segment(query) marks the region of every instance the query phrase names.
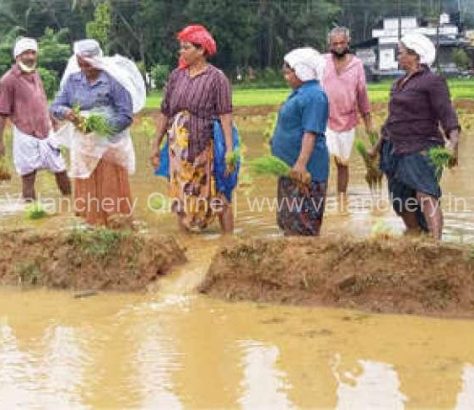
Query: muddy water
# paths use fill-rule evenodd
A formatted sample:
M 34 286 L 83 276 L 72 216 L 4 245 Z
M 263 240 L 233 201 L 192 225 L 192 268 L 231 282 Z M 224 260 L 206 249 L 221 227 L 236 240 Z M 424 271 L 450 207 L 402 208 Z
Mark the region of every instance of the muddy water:
M 224 242 L 215 226 L 203 235 L 179 236 L 187 248 L 190 262 L 162 281 L 154 291 L 140 295 L 110 294 L 78 299 L 68 292 L 0 289 L 0 408 L 242 408 L 247 409 L 326 408 L 349 409 L 415 409 L 424 408 L 474 409 L 474 343 L 474 325 L 472 321 L 442 320 L 415 317 L 369 315 L 351 311 L 268 306 L 247 303 L 229 304 L 196 295 L 193 290 L 203 277 L 213 253 Z M 334 209 L 334 179 L 331 183 L 324 234 L 345 233 L 367 236 L 374 228 L 401 232 L 402 226 L 384 202 L 384 192 L 378 197 L 383 209 L 374 209 L 371 196 L 363 181 L 363 166 L 354 154 L 352 173 L 350 214 L 342 215 Z M 446 173 L 443 180 L 447 240 L 468 242 L 474 240 L 474 185 L 469 181 L 474 171 L 474 141 L 466 138 L 461 153 L 461 168 Z M 249 188 L 240 188 L 235 202 L 237 235 L 279 236 L 273 211 L 265 203 L 261 212 L 250 207 L 256 199 L 275 196 L 275 183 L 271 180 L 258 180 Z M 178 235 L 173 217 L 165 212 L 152 212 L 146 207 L 149 195 L 166 192 L 165 183 L 149 176 L 151 171 L 146 164 L 149 143 L 143 135 L 136 139 L 139 167 L 132 186 L 138 199 L 136 214 L 144 229 Z M 12 199 L 20 185 L 15 178 L 10 185 L 0 185 L 0 222 L 5 228 L 25 227 L 46 230 L 71 227 L 78 223 L 68 212 L 61 212 L 38 222 L 25 221 L 22 205 Z M 263 153 L 262 130 L 263 116 L 238 119 L 250 157 Z M 48 175 L 42 175 L 37 189 L 47 196 L 57 197 L 53 181 Z M 447 201 L 464 198 L 459 210 Z

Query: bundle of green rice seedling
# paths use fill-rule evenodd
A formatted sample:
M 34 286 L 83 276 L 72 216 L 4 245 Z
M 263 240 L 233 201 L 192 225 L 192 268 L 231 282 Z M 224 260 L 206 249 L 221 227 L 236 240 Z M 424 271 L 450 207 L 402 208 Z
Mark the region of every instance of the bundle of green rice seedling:
M 2 156 L 1 158 L 0 156 L 0 181 L 7 181 L 11 180 L 12 176 L 8 162 L 6 157 Z
M 440 146 L 430 148 L 428 152 L 428 156 L 435 168 L 436 177 L 439 179 L 441 176 L 443 169 L 451 164 L 453 160 L 453 156 L 449 150 Z
M 371 190 L 381 189 L 382 180 L 383 174 L 378 165 L 379 160 L 378 155 L 374 157 L 370 156 L 363 141 L 358 138 L 355 142 L 355 147 L 358 152 L 362 156 L 366 169 L 366 173 L 365 178 Z
M 240 148 L 236 148 L 238 149 L 234 149 L 229 155 L 226 155 L 225 159 L 227 166 L 234 168 L 237 164 L 241 159 L 241 152 Z
M 87 116 L 82 115 L 80 110 L 80 106 L 74 104 L 73 111 L 76 117 L 75 125 L 78 130 L 85 134 L 90 133 L 94 133 L 100 136 L 104 136 L 104 137 L 113 135 L 115 131 L 108 120 L 104 115 L 97 113 L 92 113 Z
M 367 158 L 371 158 L 370 157 L 368 154 L 368 152 L 364 143 L 361 139 L 356 139 L 355 143 L 355 147 L 357 151 L 362 157 L 364 160 L 364 162 Z
M 265 155 L 255 159 L 248 162 L 250 172 L 256 176 L 266 176 L 270 175 L 279 177 L 284 176 L 290 176 L 291 168 L 290 166 L 280 159 L 272 155 Z
M 41 204 L 37 202 L 33 202 L 26 207 L 25 212 L 26 218 L 30 220 L 36 220 L 41 219 L 47 216 L 47 212 L 44 209 Z
M 109 136 L 114 135 L 115 131 L 106 117 L 100 114 L 94 113 L 86 117 L 86 133 L 92 132 L 100 136 Z
M 377 143 L 379 137 L 377 132 L 369 132 L 368 135 L 369 141 L 372 147 Z

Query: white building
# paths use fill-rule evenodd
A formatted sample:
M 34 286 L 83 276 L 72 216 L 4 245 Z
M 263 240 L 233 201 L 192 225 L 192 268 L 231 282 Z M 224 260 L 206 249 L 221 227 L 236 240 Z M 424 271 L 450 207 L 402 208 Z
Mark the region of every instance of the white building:
M 378 62 L 376 67 L 381 73 L 385 72 L 398 70 L 397 53 L 397 47 L 399 39 L 399 18 L 385 18 L 383 21 L 383 28 L 372 30 L 372 37 L 377 40 L 378 56 Z M 459 30 L 457 26 L 450 23 L 450 17 L 447 13 L 440 15 L 439 32 L 440 51 L 439 56 L 440 64 L 447 68 L 452 64 L 451 59 L 451 54 L 454 48 L 458 47 L 460 43 L 459 38 Z M 438 34 L 436 25 L 426 26 L 420 26 L 416 17 L 401 17 L 401 36 L 410 33 L 420 33 L 428 36 L 436 44 Z

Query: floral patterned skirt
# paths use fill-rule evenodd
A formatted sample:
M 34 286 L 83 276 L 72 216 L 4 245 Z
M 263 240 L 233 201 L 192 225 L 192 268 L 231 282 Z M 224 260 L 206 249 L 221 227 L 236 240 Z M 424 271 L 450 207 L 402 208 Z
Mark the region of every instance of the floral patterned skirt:
M 278 181 L 278 198 L 277 221 L 280 228 L 284 231 L 285 235 L 315 236 L 319 235 L 324 213 L 327 184 L 324 182 L 313 182 L 309 185 L 303 185 L 288 177 L 280 177 Z
M 184 111 L 177 114 L 170 129 L 168 130 L 170 166 L 169 195 L 172 201 L 172 211 L 178 214 L 184 227 L 190 230 L 200 230 L 206 228 L 222 210 L 226 199 L 217 194 L 214 174 L 213 145 L 211 140 L 206 148 L 191 161 L 189 161 L 189 142 L 190 134 L 188 125 L 190 116 L 188 112 Z

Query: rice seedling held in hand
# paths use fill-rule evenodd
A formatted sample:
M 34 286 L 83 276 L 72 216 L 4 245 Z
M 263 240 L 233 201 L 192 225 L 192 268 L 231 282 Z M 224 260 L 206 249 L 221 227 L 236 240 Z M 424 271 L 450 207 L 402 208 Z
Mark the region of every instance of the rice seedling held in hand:
M 308 171 L 305 175 L 296 175 L 290 166 L 280 159 L 272 155 L 265 155 L 248 162 L 249 168 L 251 174 L 257 176 L 265 176 L 288 177 L 298 181 L 303 184 L 307 184 L 311 182 L 311 176 Z
M 435 168 L 435 174 L 437 179 L 439 180 L 445 167 L 450 167 L 454 159 L 453 156 L 449 150 L 441 146 L 440 146 L 430 148 L 428 152 L 428 156 Z
M 87 129 L 86 128 L 86 118 L 81 114 L 80 105 L 76 104 L 71 107 L 76 118 L 75 122 L 74 120 L 74 125 L 80 132 L 85 133 L 86 133 Z
M 265 155 L 255 159 L 248 162 L 250 172 L 256 176 L 275 176 L 279 177 L 283 176 L 290 177 L 291 167 L 280 159 L 272 155 Z
M 372 147 L 375 146 L 377 142 L 379 137 L 377 132 L 369 132 L 368 135 L 369 141 Z
M 85 134 L 90 133 L 94 133 L 98 135 L 103 137 L 107 137 L 115 134 L 115 129 L 111 125 L 107 118 L 103 115 L 98 113 L 92 113 L 87 116 L 82 115 L 80 110 L 80 106 L 74 104 L 73 111 L 77 118 L 74 124 L 78 130 Z
M 365 179 L 368 184 L 371 191 L 380 191 L 382 186 L 382 180 L 383 174 L 378 165 L 379 163 L 379 155 L 372 157 L 369 154 L 365 145 L 363 141 L 358 138 L 355 142 L 355 147 L 357 151 L 361 156 L 364 162 L 366 168 L 366 172 Z M 369 135 L 369 139 L 376 142 L 378 137 L 370 136 Z M 374 143 L 372 146 L 376 144 Z
M 2 156 L 1 158 L 0 156 L 0 182 L 3 181 L 7 181 L 11 180 L 12 176 L 8 162 L 6 157 Z
M 231 172 L 233 172 L 239 161 L 241 161 L 241 152 L 240 148 L 235 148 L 232 152 L 228 153 L 226 153 L 225 159 L 227 167 L 230 171 Z
M 102 115 L 98 114 L 92 114 L 86 118 L 86 133 L 91 133 L 92 132 L 100 136 L 106 137 L 115 134 L 115 131 L 106 117 Z

